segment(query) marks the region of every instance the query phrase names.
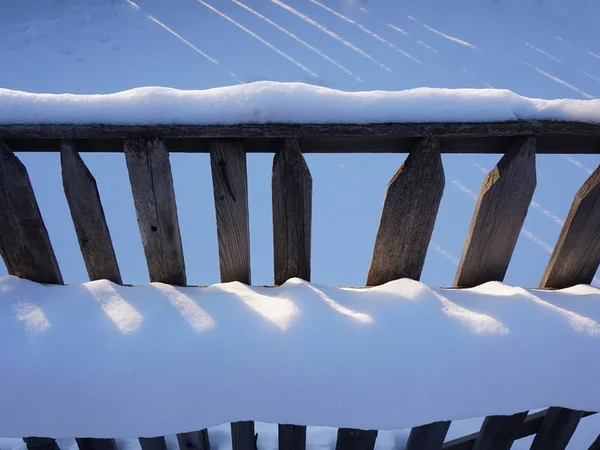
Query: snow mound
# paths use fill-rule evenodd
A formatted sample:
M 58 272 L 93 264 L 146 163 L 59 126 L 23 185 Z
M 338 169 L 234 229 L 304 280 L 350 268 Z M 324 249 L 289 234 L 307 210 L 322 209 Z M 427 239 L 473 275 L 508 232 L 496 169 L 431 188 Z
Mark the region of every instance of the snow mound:
M 182 288 L 157 283 L 127 288 L 104 281 L 64 286 L 46 286 L 6 275 L 0 281 L 0 406 L 0 436 L 15 437 L 35 435 L 58 437 L 81 436 L 127 438 L 190 431 L 238 420 L 374 429 L 401 429 L 435 421 L 509 413 L 553 405 L 585 410 L 600 410 L 596 376 L 600 369 L 600 291 L 585 285 L 555 292 L 522 289 L 492 282 L 470 290 L 435 289 L 405 278 L 379 287 L 359 289 L 326 287 L 294 279 L 277 288 L 251 287 L 238 283 Z
M 383 91 L 347 92 L 301 83 L 284 83 L 265 81 L 203 90 L 180 90 L 162 87 L 144 87 L 112 94 L 94 95 L 52 94 L 36 94 L 0 88 L 0 124 L 19 124 L 34 123 L 57 124 L 63 123 L 78 124 L 196 124 L 200 125 L 266 123 L 345 123 L 349 124 L 407 122 L 490 122 L 520 120 L 555 120 L 600 123 L 600 100 L 548 100 L 527 98 L 504 89 L 452 89 L 420 88 L 401 91 Z

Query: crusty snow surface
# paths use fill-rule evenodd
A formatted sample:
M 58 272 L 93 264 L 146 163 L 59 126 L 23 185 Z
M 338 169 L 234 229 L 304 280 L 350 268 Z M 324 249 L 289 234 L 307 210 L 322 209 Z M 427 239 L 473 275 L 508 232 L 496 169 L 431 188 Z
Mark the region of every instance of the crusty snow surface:
M 0 112 L 9 122 L 33 116 L 40 121 L 53 121 L 48 114 L 74 114 L 67 108 L 57 109 L 39 97 L 17 96 L 21 108 L 5 112 L 15 92 L 88 95 L 145 93 L 148 102 L 135 119 L 161 119 L 190 111 L 156 108 L 156 99 L 165 100 L 165 89 L 196 91 L 232 86 L 240 92 L 283 88 L 261 82 L 302 83 L 331 90 L 294 85 L 320 104 L 317 112 L 304 102 L 298 113 L 324 117 L 343 102 L 323 105 L 323 95 L 358 99 L 372 118 L 403 110 L 403 104 L 376 111 L 371 103 L 376 91 L 403 92 L 403 102 L 413 102 L 412 118 L 419 112 L 430 117 L 447 117 L 466 105 L 452 103 L 456 92 L 436 92 L 438 101 L 445 95 L 445 110 L 415 104 L 434 89 L 496 89 L 479 92 L 502 100 L 477 111 L 479 121 L 501 116 L 510 119 L 529 114 L 563 113 L 576 120 L 596 120 L 590 109 L 600 95 L 600 3 L 596 0 L 262 0 L 11 0 L 0 2 Z M 320 285 L 364 285 L 387 184 L 406 155 L 310 155 L 306 156 L 314 181 L 312 280 Z M 600 162 L 598 155 L 537 155 L 537 189 L 505 279 L 510 285 L 537 286 L 576 191 Z M 429 287 L 451 285 L 482 180 L 498 161 L 499 155 L 443 155 L 446 185 L 422 279 Z M 189 284 L 211 285 L 220 281 L 210 166 L 207 155 L 171 154 L 171 161 Z M 133 284 L 149 283 L 124 158 L 117 154 L 82 155 L 96 179 L 124 281 Z M 18 154 L 27 168 L 66 283 L 79 285 L 88 280 L 63 192 L 57 154 Z M 273 284 L 270 178 L 272 155 L 248 155 L 252 274 L 254 285 Z M 600 417 L 594 416 L 582 420 L 568 448 L 574 450 L 586 449 L 600 432 Z M 336 428 L 308 427 L 308 446 L 310 450 L 335 448 Z M 248 118 L 269 119 L 276 110 L 263 99 L 244 107 L 237 98 L 229 104 Z M 406 431 L 381 431 L 377 441 L 377 450 L 402 449 Z M 260 450 L 277 449 L 276 424 L 257 423 Z M 448 440 L 478 430 L 482 418 L 452 421 Z M 231 448 L 227 424 L 210 428 L 212 448 L 220 450 Z M 44 311 L 50 327 L 36 342 L 49 342 L 50 328 L 63 329 L 49 311 Z M 86 114 L 103 114 L 97 107 L 112 96 L 89 99 Z M 23 448 L 22 440 L 0 439 L 0 450 Z M 195 119 L 214 121 L 217 107 L 207 111 L 192 111 Z M 523 330 L 512 321 L 485 309 L 485 313 L 512 329 Z M 524 98 L 550 100 L 570 99 L 542 108 Z M 131 116 L 120 101 L 108 118 Z M 514 334 L 481 336 L 480 343 L 513 338 Z M 136 441 L 117 440 L 120 450 L 140 448 Z M 0 398 L 1 414 L 9 414 L 19 402 L 7 403 Z M 562 344 L 553 338 L 538 349 L 543 353 Z M 177 333 L 196 334 L 182 317 Z M 528 449 L 532 438 L 516 441 L 513 449 Z M 59 441 L 63 450 L 75 446 L 71 435 Z M 249 326 L 256 327 L 258 315 L 248 308 Z M 141 306 L 138 312 L 145 318 L 136 337 L 151 320 Z M 116 336 L 118 329 L 106 314 L 105 325 Z M 594 320 L 599 319 L 582 308 L 571 311 Z M 343 110 L 339 117 L 358 118 L 357 111 Z M 56 405 L 74 403 L 73 395 L 65 395 Z M 291 113 L 289 105 L 275 104 L 279 112 Z M 355 309 L 376 318 L 375 309 Z M 320 342 L 327 342 L 327 330 L 319 330 Z M 177 448 L 173 435 L 167 436 L 170 448 Z M 585 100 L 585 118 L 577 100 Z M 356 327 L 369 328 L 344 315 Z M 20 321 L 21 333 L 31 321 Z M 481 311 L 452 299 L 468 310 Z M 339 92 L 363 92 L 359 97 Z M 168 323 L 176 321 L 173 307 Z M 491 302 L 500 308 L 506 299 Z M 566 330 L 566 318 L 557 329 Z M 77 121 L 86 119 L 78 109 Z M 0 275 L 7 274 L 0 260 Z M 445 346 L 452 336 L 443 335 Z M 593 398 L 593 386 L 585 391 Z M 569 302 L 559 307 L 572 310 Z

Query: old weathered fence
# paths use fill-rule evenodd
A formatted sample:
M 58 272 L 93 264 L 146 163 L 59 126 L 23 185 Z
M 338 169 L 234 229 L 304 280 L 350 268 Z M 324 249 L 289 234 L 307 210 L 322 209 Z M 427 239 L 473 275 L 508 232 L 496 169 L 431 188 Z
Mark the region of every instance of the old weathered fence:
M 169 152 L 210 152 L 216 214 L 221 281 L 251 282 L 246 152 L 273 152 L 272 190 L 275 285 L 296 276 L 310 281 L 312 178 L 302 153 L 408 153 L 408 157 L 389 183 L 366 283 L 370 287 L 403 277 L 419 280 L 445 185 L 441 153 L 498 153 L 504 155 L 483 182 L 454 283 L 455 288 L 471 287 L 490 281 L 503 281 L 536 186 L 535 154 L 600 154 L 600 125 L 546 121 L 517 121 L 498 123 L 403 123 L 354 125 L 332 124 L 280 124 L 213 126 L 174 125 L 132 126 L 98 125 L 0 125 L 0 251 L 10 274 L 43 283 L 64 283 L 25 168 L 13 152 L 60 151 L 64 190 L 90 280 L 107 279 L 121 285 L 122 281 L 95 181 L 78 152 L 124 152 L 150 279 L 174 285 L 186 285 L 186 275 L 169 158 Z M 581 418 L 594 413 L 553 407 L 533 414 L 517 411 L 511 416 L 488 416 L 477 433 L 444 443 L 450 421 L 422 425 L 411 430 L 407 450 L 509 449 L 516 439 L 535 434 L 533 450 L 564 450 Z M 590 283 L 600 263 L 600 166 L 578 191 L 539 286 L 552 289 Z M 336 450 L 373 450 L 377 436 L 377 430 L 339 429 Z M 279 449 L 302 450 L 306 445 L 306 428 L 300 424 L 280 424 Z M 257 448 L 253 422 L 231 423 L 234 450 L 251 450 Z M 208 430 L 178 434 L 180 449 L 210 449 Z M 78 438 L 80 450 L 115 450 L 112 439 Z M 29 450 L 57 450 L 56 442 L 50 438 L 24 437 Z M 143 450 L 165 450 L 164 437 L 140 437 Z M 600 438 L 589 448 L 600 448 Z

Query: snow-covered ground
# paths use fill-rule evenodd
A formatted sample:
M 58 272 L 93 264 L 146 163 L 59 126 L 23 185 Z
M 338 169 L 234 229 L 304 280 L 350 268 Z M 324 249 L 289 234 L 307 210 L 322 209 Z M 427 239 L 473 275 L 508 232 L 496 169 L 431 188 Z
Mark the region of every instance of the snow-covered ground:
M 507 89 L 528 98 L 588 100 L 600 98 L 600 3 L 595 0 L 377 0 L 175 0 L 168 2 L 157 0 L 11 0 L 0 3 L 0 88 L 36 93 L 108 94 L 148 86 L 199 90 L 259 81 L 299 82 L 345 91 L 401 90 L 420 88 Z M 405 155 L 307 155 L 314 182 L 312 280 L 325 285 L 357 285 L 364 284 L 387 182 L 403 161 Z M 600 161 L 597 155 L 537 156 L 538 186 L 505 281 L 519 286 L 537 286 L 574 194 Z M 446 186 L 422 280 L 431 286 L 447 286 L 452 282 L 481 182 L 500 155 L 444 155 Z M 218 260 L 210 171 L 206 155 L 171 155 L 189 283 L 209 284 L 218 282 Z M 96 178 L 125 283 L 148 283 L 123 155 L 83 155 Z M 87 278 L 61 186 L 59 160 L 56 154 L 19 154 L 29 173 L 66 282 L 83 283 Z M 248 156 L 253 283 L 272 284 L 272 263 L 270 187 L 271 154 Z M 594 416 L 584 419 L 569 446 L 571 450 L 585 449 L 600 431 L 600 419 Z M 336 430 L 309 428 L 310 448 L 332 448 Z M 380 449 L 401 448 L 407 432 L 382 432 L 377 442 Z M 276 448 L 275 426 L 258 424 L 260 449 Z M 476 430 L 481 419 L 453 422 L 448 439 Z M 227 449 L 227 424 L 210 430 L 214 448 Z M 0 440 L 0 449 L 19 447 L 23 442 Z M 7 413 L 14 406 L 0 400 L 0 412 Z M 513 448 L 528 448 L 529 438 L 517 442 Z M 137 444 L 120 440 L 120 448 Z M 74 444 L 65 439 L 63 449 Z M 0 261 L 0 274 L 7 273 Z M 5 100 L 0 109 L 6 115 Z M 581 316 L 596 318 L 578 310 Z M 35 109 L 22 114 L 38 114 Z
M 80 436 L 126 438 L 197 430 L 239 420 L 390 430 L 403 429 L 433 421 L 509 413 L 553 405 L 588 411 L 600 410 L 596 373 L 600 373 L 600 290 L 581 285 L 555 292 L 528 290 L 492 282 L 467 290 L 434 289 L 407 278 L 369 289 L 331 288 L 294 279 L 277 288 L 249 287 L 240 283 L 217 284 L 207 288 L 181 288 L 160 284 L 124 288 L 104 280 L 69 286 L 44 286 L 8 275 L 0 279 L 0 340 L 11 343 L 3 348 L 0 367 L 3 404 L 11 406 L 0 409 L 0 436 Z

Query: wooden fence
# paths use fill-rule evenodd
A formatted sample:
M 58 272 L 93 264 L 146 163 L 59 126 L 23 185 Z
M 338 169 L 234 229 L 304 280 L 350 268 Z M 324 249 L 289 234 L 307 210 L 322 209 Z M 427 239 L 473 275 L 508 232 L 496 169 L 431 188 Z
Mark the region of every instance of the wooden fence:
M 119 284 L 123 283 L 95 181 L 78 152 L 124 152 L 126 160 L 150 281 L 186 286 L 186 275 L 169 158 L 169 152 L 210 152 L 216 214 L 221 280 L 251 283 L 246 152 L 273 152 L 272 191 L 275 284 L 281 284 L 293 276 L 310 280 L 312 178 L 302 153 L 408 153 L 408 157 L 389 183 L 366 283 L 369 287 L 404 277 L 419 280 L 445 184 L 441 153 L 498 153 L 504 155 L 483 182 L 453 286 L 464 289 L 491 281 L 503 281 L 536 186 L 535 154 L 600 154 L 600 125 L 545 121 L 519 121 L 500 123 L 405 123 L 354 125 L 332 124 L 280 124 L 213 126 L 173 125 L 133 126 L 97 125 L 0 125 L 0 251 L 10 274 L 42 283 L 64 283 L 25 168 L 13 151 L 60 151 L 64 189 L 90 280 L 107 279 Z M 536 413 L 516 411 L 514 415 L 486 417 L 479 432 L 444 443 L 450 421 L 427 424 L 411 429 L 407 450 L 508 449 L 517 438 L 534 435 L 533 450 L 564 450 L 581 418 L 594 413 L 555 407 Z M 578 190 L 539 286 L 550 289 L 590 283 L 600 263 L 600 166 Z M 373 450 L 377 430 L 338 429 L 336 450 Z M 306 428 L 300 424 L 280 424 L 279 449 L 300 450 L 306 447 Z M 231 423 L 234 450 L 255 450 L 254 422 Z M 180 449 L 210 449 L 208 432 L 203 430 L 177 435 Z M 115 450 L 112 439 L 81 438 L 76 440 L 81 450 Z M 54 439 L 25 436 L 29 450 L 57 450 Z M 165 450 L 164 437 L 139 438 L 143 450 Z M 600 437 L 589 449 L 600 450 Z

